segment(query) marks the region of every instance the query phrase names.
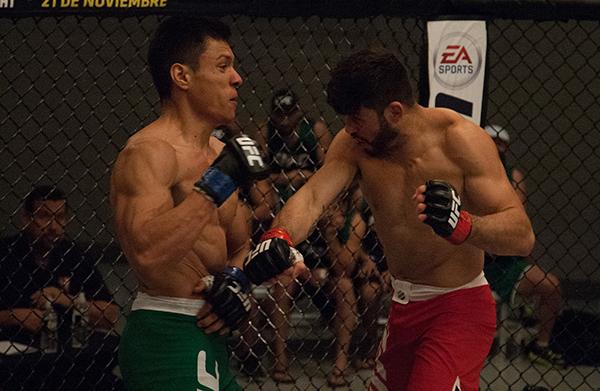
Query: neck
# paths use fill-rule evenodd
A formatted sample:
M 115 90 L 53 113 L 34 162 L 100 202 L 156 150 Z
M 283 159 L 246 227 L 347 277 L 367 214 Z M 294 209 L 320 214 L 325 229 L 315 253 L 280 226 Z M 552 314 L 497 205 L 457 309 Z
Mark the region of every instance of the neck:
M 181 134 L 181 137 L 191 144 L 201 147 L 208 147 L 211 132 L 219 125 L 197 115 L 185 104 L 175 104 L 171 102 L 163 105 L 161 112 L 160 121 L 164 121 L 166 129 L 172 129 Z
M 398 125 L 397 129 L 402 139 L 410 138 L 418 134 L 422 134 L 421 129 L 423 126 L 426 119 L 424 114 L 426 109 L 417 104 L 407 109 L 403 115 L 401 120 Z
M 46 268 L 48 265 L 52 248 L 48 248 L 40 241 L 36 241 L 29 235 L 27 235 L 27 241 L 29 242 L 31 250 L 31 254 L 33 259 L 37 265 Z

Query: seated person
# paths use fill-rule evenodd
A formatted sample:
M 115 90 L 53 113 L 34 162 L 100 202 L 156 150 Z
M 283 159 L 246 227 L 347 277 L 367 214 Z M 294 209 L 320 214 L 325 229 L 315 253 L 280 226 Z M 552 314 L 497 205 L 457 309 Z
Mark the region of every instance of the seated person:
M 391 280 L 382 246 L 374 229 L 374 218 L 367 204 L 362 197 L 357 201 L 362 219 L 365 223 L 367 228 L 361 243 L 361 247 L 357 261 L 361 266 L 357 275 L 353 278 L 355 286 L 360 286 L 364 287 L 360 295 L 359 303 L 365 306 L 359 310 L 361 315 L 354 335 L 356 350 L 353 366 L 357 369 L 373 369 L 380 337 L 379 333 L 373 331 L 378 329 L 378 320 L 383 311 L 388 311 L 381 298 L 385 292 L 392 293 Z M 378 299 L 383 305 L 367 305 L 376 302 Z
M 366 226 L 355 206 L 352 195 L 354 191 L 349 191 L 342 200 L 325 213 L 319 223 L 318 227 L 312 235 L 311 249 L 305 249 L 302 244 L 297 248 L 305 255 L 305 262 L 311 269 L 312 275 L 310 280 L 300 282 L 281 275 L 273 288 L 273 299 L 277 307 L 271 317 L 276 328 L 275 347 L 275 365 L 273 377 L 277 382 L 293 382 L 288 372 L 289 365 L 286 342 L 288 335 L 289 324 L 288 317 L 291 310 L 291 302 L 301 287 L 305 290 L 316 291 L 322 295 L 313 299 L 317 304 L 330 302 L 334 303 L 333 313 L 323 313 L 332 323 L 335 336 L 335 358 L 333 368 L 327 379 L 328 384 L 333 387 L 347 385 L 345 374 L 347 370 L 351 339 L 359 316 L 364 314 L 365 318 L 364 324 L 375 324 L 371 318 L 376 317 L 379 307 L 372 304 L 379 300 L 381 289 L 381 278 L 374 264 L 368 256 L 361 258 L 361 242 L 366 230 Z M 324 290 L 332 300 L 322 296 Z M 314 251 L 315 247 L 320 249 L 319 253 Z M 321 246 L 315 246 L 316 240 Z
M 329 385 L 333 387 L 347 385 L 345 376 L 348 365 L 349 350 L 353 333 L 360 321 L 364 334 L 357 341 L 361 357 L 357 356 L 355 366 L 359 369 L 371 369 L 374 364 L 378 336 L 376 323 L 380 308 L 379 304 L 382 292 L 382 277 L 373 259 L 363 248 L 368 228 L 358 207 L 362 204 L 362 195 L 358 186 L 353 186 L 338 203 L 333 204 L 320 221 L 319 227 L 324 234 L 328 248 L 327 258 L 329 262 L 329 279 L 326 284 L 327 288 L 334 300 L 336 308 L 336 316 L 332 319 L 336 338 L 335 344 L 336 352 L 334 367 L 327 380 Z M 367 344 L 370 348 L 364 349 Z
M 549 346 L 552 330 L 562 305 L 562 299 L 558 279 L 554 274 L 546 272 L 526 258 L 511 256 L 496 256 L 486 253 L 486 260 L 484 269 L 485 275 L 491 287 L 503 302 L 511 303 L 513 295 L 517 293 L 525 298 L 538 298 L 537 316 L 539 320 L 539 330 L 536 336 L 525 348 L 531 361 L 542 365 L 563 365 L 564 361 L 560 354 L 552 351 Z M 513 168 L 507 163 L 506 154 L 510 141 L 509 131 L 498 125 L 489 125 L 484 128 L 495 142 L 509 179 L 513 185 L 522 202 L 526 203 L 526 185 L 522 171 L 517 168 Z
M 91 389 L 97 383 L 99 387 L 110 378 L 110 373 L 116 364 L 115 351 L 118 342 L 107 337 L 105 331 L 113 328 L 119 318 L 119 308 L 114 302 L 92 260 L 87 258 L 85 252 L 65 236 L 65 226 L 70 219 L 67 209 L 65 193 L 53 186 L 40 186 L 33 189 L 25 199 L 22 208 L 22 228 L 19 234 L 3 239 L 0 244 L 0 339 L 40 349 L 46 353 L 58 352 L 57 362 L 47 363 L 54 372 L 46 373 L 49 368 L 37 368 L 39 372 L 13 376 L 7 380 L 11 387 L 18 387 L 9 382 L 30 382 L 25 389 L 36 389 L 35 381 L 44 381 L 44 389 L 62 386 L 66 389 Z M 71 333 L 71 322 L 74 318 L 76 298 L 82 315 L 90 330 L 103 330 L 99 335 L 92 334 L 85 340 L 78 340 Z M 58 335 L 51 350 L 44 346 L 44 316 L 52 311 L 56 312 Z M 27 365 L 32 363 L 23 358 L 16 373 L 33 371 Z M 46 361 L 35 359 L 40 366 Z

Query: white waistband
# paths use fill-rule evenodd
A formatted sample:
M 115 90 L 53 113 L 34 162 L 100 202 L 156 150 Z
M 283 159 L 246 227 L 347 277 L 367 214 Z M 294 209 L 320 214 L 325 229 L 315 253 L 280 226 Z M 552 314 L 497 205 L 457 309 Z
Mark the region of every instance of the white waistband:
M 454 288 L 447 288 L 431 286 L 427 285 L 415 284 L 406 281 L 395 279 L 392 281 L 392 285 L 394 292 L 392 300 L 401 304 L 406 304 L 411 301 L 422 301 L 429 300 L 441 295 L 458 290 L 472 288 L 489 284 L 488 283 L 482 271 L 476 278 L 462 286 Z
M 200 308 L 204 305 L 205 301 L 201 299 L 193 299 L 162 296 L 152 296 L 139 291 L 132 305 L 131 311 L 142 310 L 149 310 L 174 313 L 193 316 L 196 316 Z

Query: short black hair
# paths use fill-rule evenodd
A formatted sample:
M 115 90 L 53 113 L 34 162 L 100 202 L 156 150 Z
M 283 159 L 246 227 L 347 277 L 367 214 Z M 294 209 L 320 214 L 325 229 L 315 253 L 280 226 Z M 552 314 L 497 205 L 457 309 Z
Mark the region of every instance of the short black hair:
M 231 31 L 229 27 L 218 19 L 182 15 L 169 17 L 160 23 L 150 43 L 148 51 L 148 63 L 155 87 L 162 102 L 169 99 L 171 95 L 171 85 L 170 68 L 173 63 L 182 63 L 196 69 L 198 56 L 203 53 L 206 47 L 207 38 L 229 42 Z
M 397 101 L 412 106 L 416 103 L 406 69 L 399 59 L 390 52 L 378 49 L 366 49 L 357 52 L 341 60 L 331 72 L 331 79 L 327 87 L 327 100 L 337 113 L 343 115 L 350 115 L 355 113 L 362 107 L 374 109 L 381 113 L 390 102 Z
M 40 185 L 33 188 L 24 199 L 23 206 L 24 209 L 27 213 L 32 214 L 35 212 L 35 206 L 36 202 L 40 201 L 53 200 L 51 201 L 66 200 L 66 194 L 60 189 L 55 186 L 49 185 Z

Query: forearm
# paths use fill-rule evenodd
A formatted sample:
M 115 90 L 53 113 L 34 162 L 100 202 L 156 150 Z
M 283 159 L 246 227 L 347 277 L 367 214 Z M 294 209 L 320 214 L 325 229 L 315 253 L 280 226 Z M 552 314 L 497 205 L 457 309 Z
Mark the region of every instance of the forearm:
M 15 326 L 16 324 L 16 320 L 12 314 L 12 310 L 0 310 L 0 326 L 7 327 Z
M 299 243 L 305 240 L 315 224 L 323 212 L 323 208 L 318 208 L 317 203 L 305 186 L 298 191 L 294 196 L 290 198 L 284 207 L 275 218 L 271 227 L 280 227 L 285 229 L 291 236 L 293 243 Z
M 163 263 L 184 258 L 192 249 L 193 245 L 206 227 L 218 225 L 214 204 L 209 199 L 194 191 L 188 195 L 184 201 L 177 206 L 148 220 L 135 225 L 139 228 L 133 229 L 126 236 L 130 244 L 127 256 L 133 256 L 140 263 Z
M 247 240 L 244 245 L 235 250 L 230 257 L 228 264 L 228 266 L 235 267 L 243 269 L 244 261 L 250 251 L 250 244 Z
M 482 216 L 472 216 L 472 230 L 467 242 L 484 250 L 489 253 L 497 255 L 510 255 L 527 256 L 531 253 L 535 241 L 535 237 L 529 220 L 523 211 L 515 208 L 493 214 Z

